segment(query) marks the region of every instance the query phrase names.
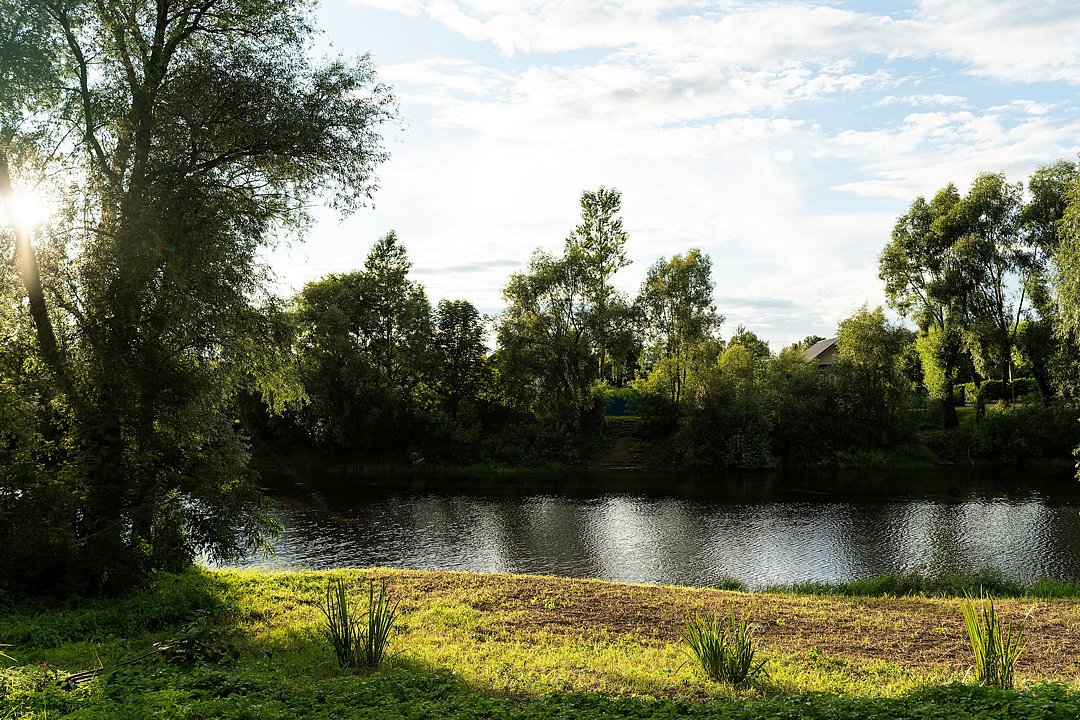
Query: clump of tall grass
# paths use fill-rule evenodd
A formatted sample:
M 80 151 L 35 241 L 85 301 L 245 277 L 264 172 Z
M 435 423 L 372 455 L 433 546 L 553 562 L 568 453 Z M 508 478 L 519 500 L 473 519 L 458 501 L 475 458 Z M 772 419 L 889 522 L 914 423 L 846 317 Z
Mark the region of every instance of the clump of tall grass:
M 689 656 L 697 661 L 710 679 L 720 682 L 727 682 L 736 687 L 746 686 L 763 672 L 766 661 L 755 662 L 757 647 L 753 637 L 753 631 L 746 618 L 737 622 L 733 610 L 729 622 L 725 624 L 714 614 L 697 614 L 688 620 L 679 633 Z
M 1023 626 L 1016 628 L 1006 626 L 998 619 L 992 598 L 984 593 L 979 601 L 967 593 L 961 605 L 967 631 L 974 655 L 974 671 L 976 679 L 981 685 L 1012 690 L 1014 683 L 1014 671 L 1017 660 L 1025 645 L 1023 638 Z
M 374 581 L 370 581 L 368 587 L 369 593 L 367 610 L 360 615 L 347 595 L 344 580 L 338 579 L 327 584 L 325 606 L 321 607 L 325 620 L 322 628 L 324 636 L 332 648 L 341 667 L 375 669 L 385 660 L 390 637 L 396 621 L 399 602 L 391 602 L 388 596 L 386 582 L 381 582 L 377 596 Z

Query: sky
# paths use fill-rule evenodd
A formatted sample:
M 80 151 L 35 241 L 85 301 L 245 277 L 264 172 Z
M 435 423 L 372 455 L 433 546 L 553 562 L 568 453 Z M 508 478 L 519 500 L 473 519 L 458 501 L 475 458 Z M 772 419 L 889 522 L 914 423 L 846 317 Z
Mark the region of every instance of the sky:
M 811 334 L 827 336 L 861 305 L 885 302 L 876 262 L 897 217 L 915 200 L 953 182 L 964 191 L 979 171 L 1005 172 L 1010 181 L 1025 180 L 1038 166 L 1078 156 L 1080 142 L 1080 2 L 927 0 L 920 2 L 712 2 L 705 0 L 324 0 L 315 17 L 323 32 L 314 52 L 348 57 L 370 52 L 381 79 L 394 87 L 400 115 L 382 134 L 392 158 L 378 169 L 380 187 L 371 205 L 344 219 L 320 205 L 304 242 L 281 246 L 268 257 L 284 293 L 329 273 L 359 269 L 375 239 L 393 229 L 408 248 L 415 279 L 425 284 L 430 300 L 465 298 L 490 315 L 502 309 L 502 290 L 510 273 L 523 270 L 537 247 L 558 252 L 580 217 L 580 192 L 603 185 L 621 190 L 630 264 L 615 281 L 631 297 L 654 261 L 698 247 L 712 257 L 716 307 L 726 318 L 721 334 L 727 338 L 740 323 L 770 341 L 774 350 Z

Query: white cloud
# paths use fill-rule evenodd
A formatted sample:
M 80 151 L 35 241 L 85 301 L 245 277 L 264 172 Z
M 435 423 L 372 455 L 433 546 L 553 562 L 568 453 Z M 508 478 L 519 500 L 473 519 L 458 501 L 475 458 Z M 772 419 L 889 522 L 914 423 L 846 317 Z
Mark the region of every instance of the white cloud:
M 967 105 L 967 98 L 963 96 L 935 93 L 937 94 L 915 94 L 898 96 L 894 95 L 889 95 L 882 98 L 872 104 L 876 107 L 886 107 L 896 105 L 921 106 L 944 106 L 957 105 L 962 106 Z
M 430 91 L 434 89 L 441 98 L 453 93 L 463 93 L 476 96 L 488 95 L 506 84 L 509 75 L 501 71 L 466 60 L 442 57 L 433 57 L 406 63 L 386 65 L 379 68 L 380 77 L 397 86 L 418 86 Z
M 369 7 L 375 9 L 395 12 L 414 17 L 420 14 L 426 4 L 422 0 L 349 0 L 349 4 Z

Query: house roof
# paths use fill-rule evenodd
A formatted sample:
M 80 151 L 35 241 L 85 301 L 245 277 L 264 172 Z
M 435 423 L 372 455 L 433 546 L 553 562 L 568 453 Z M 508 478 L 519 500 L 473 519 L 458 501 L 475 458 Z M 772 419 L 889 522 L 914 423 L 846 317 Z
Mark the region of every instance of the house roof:
M 816 343 L 804 351 L 804 357 L 808 360 L 815 360 L 821 355 L 834 346 L 838 338 L 831 338 L 822 340 Z

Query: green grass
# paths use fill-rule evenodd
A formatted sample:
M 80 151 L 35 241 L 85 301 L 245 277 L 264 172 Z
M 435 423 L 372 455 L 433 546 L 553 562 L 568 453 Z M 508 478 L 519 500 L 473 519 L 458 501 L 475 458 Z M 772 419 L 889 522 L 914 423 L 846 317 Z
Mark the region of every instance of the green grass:
M 927 575 L 916 573 L 887 573 L 869 578 L 837 583 L 831 583 L 810 581 L 769 587 L 767 592 L 810 595 L 860 597 L 912 596 L 917 595 L 932 597 L 960 597 L 968 594 L 977 595 L 985 592 L 1000 597 L 1080 598 L 1080 583 L 1064 583 L 1045 579 L 1031 585 L 1027 585 L 1010 580 L 995 568 L 987 567 L 977 571 L 961 573 L 949 572 Z
M 1074 687 L 1043 682 L 1072 675 L 1019 666 L 1017 693 L 960 684 L 966 669 L 954 660 L 913 662 L 904 632 L 921 616 L 959 648 L 964 625 L 956 599 L 809 597 L 512 576 L 377 570 L 280 573 L 245 571 L 198 572 L 158 577 L 152 588 L 137 597 L 56 604 L 17 603 L 0 617 L 0 641 L 19 664 L 0 671 L 0 718 L 289 718 L 504 717 L 519 718 L 820 717 L 1068 717 L 1080 715 L 1080 695 Z M 394 653 L 377 672 L 342 670 L 319 631 L 327 583 L 339 578 L 352 595 L 370 590 L 370 580 L 388 580 L 390 601 L 400 602 L 399 631 L 393 642 Z M 708 680 L 687 663 L 677 632 L 692 608 L 749 616 L 770 674 L 745 690 Z M 80 669 L 115 665 L 183 632 L 196 639 L 181 653 L 162 653 L 130 667 L 116 668 L 67 692 L 55 680 Z M 1073 602 L 1039 601 L 1057 616 L 1036 618 L 1047 628 L 1071 623 Z M 1015 618 L 1019 601 L 1007 601 L 1001 612 Z M 898 622 L 887 613 L 900 609 L 913 621 Z M 211 631 L 193 633 L 193 624 Z

